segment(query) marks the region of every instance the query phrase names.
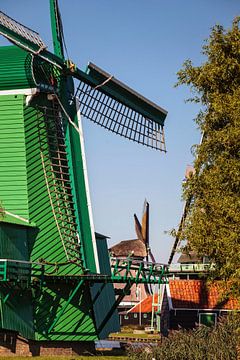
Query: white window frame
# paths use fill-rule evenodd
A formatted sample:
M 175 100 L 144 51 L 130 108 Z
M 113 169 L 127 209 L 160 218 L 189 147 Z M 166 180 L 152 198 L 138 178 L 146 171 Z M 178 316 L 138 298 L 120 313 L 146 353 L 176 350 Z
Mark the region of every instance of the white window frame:
M 201 323 L 200 318 L 201 320 L 201 315 L 214 315 L 214 326 L 216 326 L 217 320 L 217 313 L 213 312 L 199 312 L 199 325 L 205 325 Z

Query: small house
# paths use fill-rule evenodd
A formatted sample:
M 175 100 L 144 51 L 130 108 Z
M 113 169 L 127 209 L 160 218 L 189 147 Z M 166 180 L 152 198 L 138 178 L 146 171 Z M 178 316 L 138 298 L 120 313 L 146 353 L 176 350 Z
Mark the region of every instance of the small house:
M 209 285 L 206 280 L 194 279 L 190 280 L 184 279 L 179 279 L 175 280 L 170 280 L 168 284 L 162 286 L 162 295 L 155 294 L 154 296 L 148 296 L 128 311 L 120 313 L 120 325 L 138 325 L 151 326 L 153 316 L 153 324 L 157 324 L 160 315 L 160 326 L 161 332 L 165 335 L 170 330 L 177 330 L 181 328 L 188 329 L 192 329 L 202 324 L 207 325 L 215 325 L 219 318 L 226 315 L 232 311 L 240 311 L 240 305 L 237 299 L 224 297 L 224 293 L 220 286 L 219 282 L 216 281 Z
M 184 280 L 170 280 L 168 286 L 166 284 L 161 306 L 161 330 L 164 334 L 169 330 L 176 330 L 180 328 L 191 329 L 201 324 L 208 325 L 214 325 L 220 316 L 224 316 L 231 311 L 240 311 L 240 305 L 237 299 L 224 297 L 224 293 L 220 286 L 219 282 L 216 281 L 209 285 L 206 280 L 197 279 L 191 280 Z
M 131 325 L 142 326 L 150 327 L 151 325 L 152 317 L 152 313 L 156 314 L 158 310 L 158 306 L 156 305 L 158 301 L 158 294 L 155 294 L 153 298 L 153 296 L 148 296 L 133 307 L 129 310 L 124 312 L 119 313 L 120 319 L 120 325 L 123 326 Z

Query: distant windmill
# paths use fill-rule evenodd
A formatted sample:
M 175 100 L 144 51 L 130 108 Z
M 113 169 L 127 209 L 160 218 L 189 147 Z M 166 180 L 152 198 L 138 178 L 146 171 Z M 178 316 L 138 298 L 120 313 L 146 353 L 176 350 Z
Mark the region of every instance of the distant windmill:
M 150 247 L 149 240 L 149 204 L 145 199 L 143 210 L 142 220 L 141 224 L 136 214 L 134 214 L 135 228 L 137 238 L 129 240 L 124 240 L 112 246 L 109 250 L 112 256 L 119 258 L 130 257 L 136 261 L 147 261 L 148 263 L 150 257 L 152 263 L 155 263 L 155 259 Z M 123 303 L 130 302 L 134 303 L 139 301 L 138 296 L 136 299 L 136 292 L 141 292 L 141 299 L 145 298 L 147 295 L 152 293 L 151 286 L 148 286 L 148 284 L 140 284 L 138 290 L 136 287 L 132 287 L 131 294 L 123 299 Z M 122 288 L 122 284 L 116 284 L 114 288 Z M 122 307 L 121 303 L 119 307 Z
M 142 222 L 141 225 L 136 214 L 134 214 L 135 226 L 136 233 L 139 240 L 141 240 L 144 244 L 146 248 L 146 261 L 149 261 L 149 256 L 151 260 L 154 264 L 156 262 L 153 254 L 150 247 L 149 238 L 149 204 L 145 199 L 144 205 L 142 218 Z
M 152 253 L 149 242 L 149 203 L 145 200 L 143 209 L 142 222 L 140 223 L 136 214 L 134 214 L 135 228 L 137 238 L 129 240 L 124 240 L 114 245 L 109 249 L 113 256 L 120 257 L 125 257 L 129 256 L 137 260 L 137 259 L 142 260 L 149 261 L 149 256 L 153 263 L 155 263 L 155 259 Z

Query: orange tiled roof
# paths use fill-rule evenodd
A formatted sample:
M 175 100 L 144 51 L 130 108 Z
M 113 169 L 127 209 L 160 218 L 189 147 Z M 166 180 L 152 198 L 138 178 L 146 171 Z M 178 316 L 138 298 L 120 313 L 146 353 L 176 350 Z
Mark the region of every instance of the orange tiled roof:
M 209 285 L 203 280 L 170 280 L 169 282 L 170 294 L 172 302 L 173 309 L 181 308 L 192 309 L 215 309 L 236 310 L 240 310 L 240 305 L 237 299 L 229 298 L 231 299 L 224 299 L 222 296 L 223 292 L 218 283 L 214 282 L 215 283 Z
M 152 299 L 153 297 L 151 295 L 147 297 L 127 312 L 132 313 L 139 313 L 141 311 L 143 313 L 147 313 L 152 312 Z M 156 293 L 154 296 L 154 303 L 157 303 L 158 297 L 158 296 Z M 155 307 L 155 312 L 157 309 L 157 307 Z
M 232 298 L 228 299 L 221 298 L 223 293 L 218 283 L 214 282 L 213 284 L 209 285 L 203 280 L 169 280 L 169 286 L 170 292 L 173 309 L 209 309 L 236 310 L 240 310 L 240 304 L 237 299 Z M 141 309 L 141 313 L 148 313 L 152 311 L 152 296 L 148 296 L 143 300 L 132 308 L 128 313 L 139 313 Z M 157 303 L 158 297 L 157 293 L 154 296 L 154 303 Z

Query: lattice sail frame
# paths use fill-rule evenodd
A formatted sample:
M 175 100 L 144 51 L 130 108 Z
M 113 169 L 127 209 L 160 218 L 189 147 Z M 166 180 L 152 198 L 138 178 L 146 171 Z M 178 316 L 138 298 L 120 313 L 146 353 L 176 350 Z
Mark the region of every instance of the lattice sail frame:
M 163 127 L 167 111 L 152 102 L 96 65 L 90 62 L 87 67 L 85 74 L 88 75 L 86 79 L 79 78 L 80 82 L 77 92 L 79 98 L 82 115 L 99 125 L 119 135 L 157 150 L 166 151 Z
M 154 149 L 166 152 L 166 147 L 165 143 L 164 130 L 162 125 L 150 119 L 117 100 L 102 92 L 100 90 L 97 86 L 95 88 L 82 81 L 80 81 L 76 94 L 80 104 L 80 111 L 82 116 L 103 127 L 110 131 L 126 138 Z
M 114 133 L 151 148 L 166 152 L 164 133 L 163 126 L 167 112 L 143 97 L 95 65 L 90 63 L 88 66 L 88 73 L 84 73 L 76 67 L 75 71 L 70 71 L 69 75 L 73 76 L 80 81 L 76 94 L 80 102 L 80 110 L 82 115 L 97 124 Z M 66 66 L 62 60 L 54 55 L 46 51 L 46 47 L 38 33 L 21 24 L 0 11 L 0 33 L 6 37 L 12 42 L 30 52 L 38 55 L 49 63 L 53 63 L 58 67 L 63 70 L 66 76 Z
M 38 33 L 31 29 L 23 25 L 0 11 L 0 25 L 2 25 L 6 27 L 10 30 L 27 40 L 34 44 L 39 46 L 39 48 L 46 48 L 46 46 L 40 37 Z

